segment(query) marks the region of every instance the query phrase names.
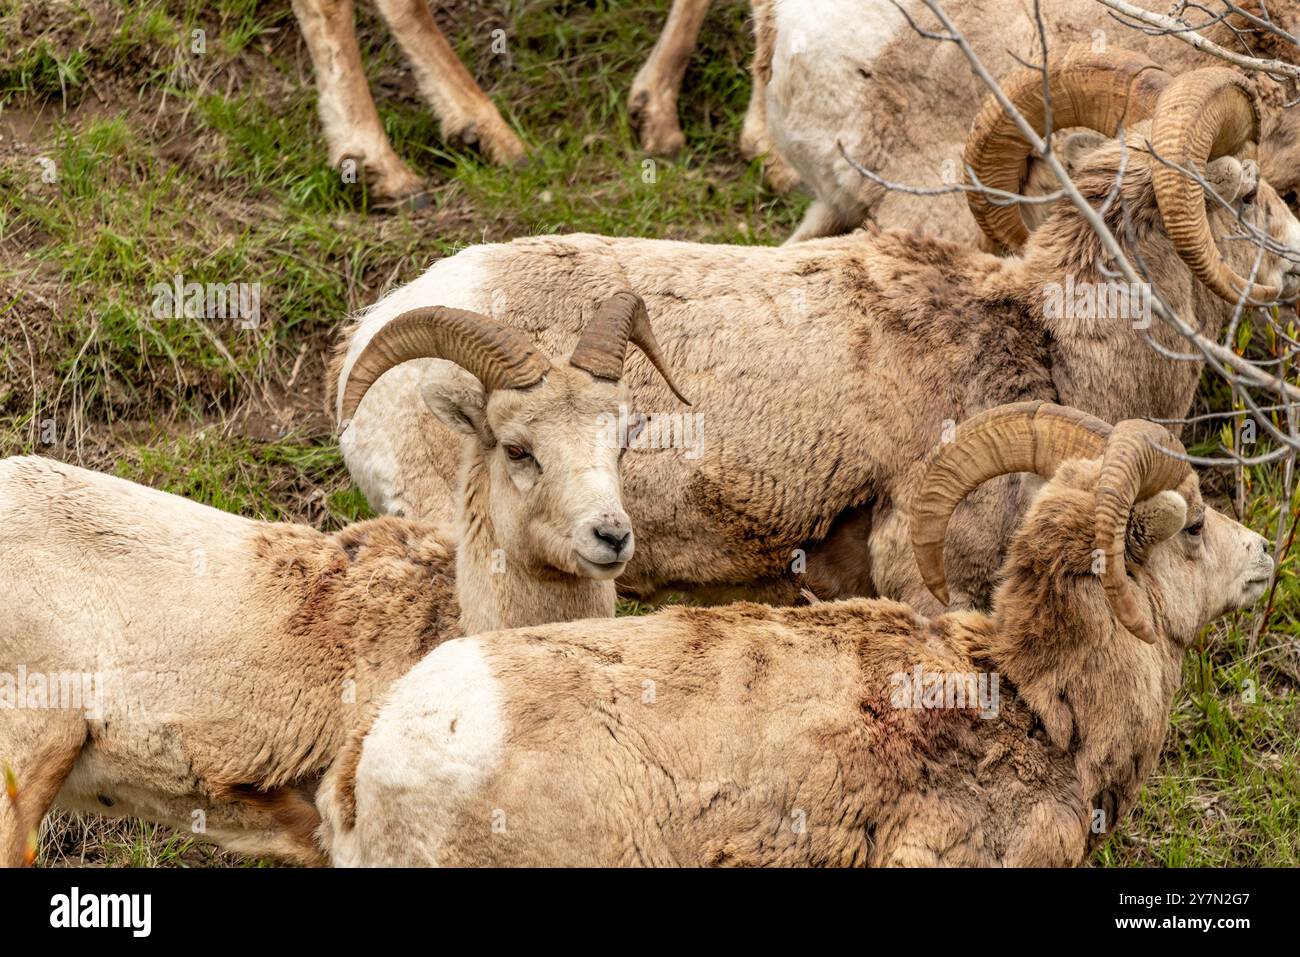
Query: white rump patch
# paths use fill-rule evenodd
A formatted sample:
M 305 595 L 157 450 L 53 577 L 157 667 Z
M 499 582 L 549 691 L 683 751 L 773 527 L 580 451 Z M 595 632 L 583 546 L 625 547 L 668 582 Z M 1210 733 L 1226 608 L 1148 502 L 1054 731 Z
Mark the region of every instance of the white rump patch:
M 909 29 L 903 16 L 889 0 L 776 0 L 775 9 L 776 40 L 773 49 L 773 74 L 784 73 L 801 56 L 807 57 L 798 68 L 804 69 L 810 61 L 824 61 L 832 57 L 849 59 L 867 67 L 903 29 Z M 903 5 L 915 17 L 910 0 L 903 0 Z
M 448 641 L 429 654 L 395 685 L 364 742 L 355 787 L 357 818 L 355 830 L 344 839 L 331 841 L 336 864 L 367 866 L 427 866 L 436 864 L 443 844 L 457 814 L 486 780 L 499 761 L 504 733 L 500 689 L 476 637 Z

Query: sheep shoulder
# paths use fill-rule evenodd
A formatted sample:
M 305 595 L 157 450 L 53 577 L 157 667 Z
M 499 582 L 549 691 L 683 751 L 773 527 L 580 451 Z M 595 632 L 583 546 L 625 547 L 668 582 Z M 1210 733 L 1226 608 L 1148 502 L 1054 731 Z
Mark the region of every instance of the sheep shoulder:
M 289 612 L 283 639 L 292 645 L 332 650 L 349 662 L 345 672 L 355 674 L 357 700 L 368 699 L 439 643 L 459 634 L 459 610 L 455 585 L 455 549 L 452 536 L 443 525 L 387 517 L 360 522 L 327 536 L 299 526 L 271 525 L 252 542 L 256 565 L 263 570 L 263 587 L 278 592 Z

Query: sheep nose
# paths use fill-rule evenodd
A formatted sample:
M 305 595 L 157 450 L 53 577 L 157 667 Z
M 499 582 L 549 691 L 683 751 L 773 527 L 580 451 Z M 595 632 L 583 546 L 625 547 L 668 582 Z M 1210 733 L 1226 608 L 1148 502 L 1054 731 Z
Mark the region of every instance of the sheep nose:
M 619 554 L 629 541 L 631 534 L 630 523 L 624 519 L 610 519 L 599 522 L 592 527 L 592 533 L 598 541 L 612 549 L 615 554 Z

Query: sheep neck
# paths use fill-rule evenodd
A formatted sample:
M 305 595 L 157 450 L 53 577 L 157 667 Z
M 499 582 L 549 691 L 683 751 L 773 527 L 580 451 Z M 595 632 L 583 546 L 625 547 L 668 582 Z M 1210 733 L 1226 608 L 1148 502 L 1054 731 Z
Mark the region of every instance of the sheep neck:
M 509 549 L 495 531 L 490 514 L 490 479 L 485 461 L 476 447 L 467 457 L 458 494 L 457 522 L 459 534 L 456 583 L 462 630 L 466 634 L 597 617 L 613 617 L 616 597 L 614 582 L 588 579 L 551 567 L 539 567 L 509 556 Z
M 995 612 L 973 656 L 986 659 L 1015 686 L 1016 694 L 1034 710 L 1053 744 L 1072 756 L 1083 799 L 1104 813 L 1107 832 L 1135 801 L 1146 777 L 1158 757 L 1167 730 L 1169 710 L 1180 681 L 1184 648 L 1162 635 L 1154 645 L 1146 645 L 1122 629 L 1115 620 L 1098 582 L 1087 573 L 1069 574 L 1050 556 L 1057 543 L 1048 542 L 1043 553 L 1026 560 L 1027 538 L 1022 536 L 1013 549 L 1022 553 L 995 598 Z
M 1020 299 L 1038 313 L 1051 337 L 1051 372 L 1059 403 L 1084 409 L 1112 423 L 1136 417 L 1178 418 L 1186 414 L 1201 376 L 1203 361 L 1174 361 L 1156 351 L 1146 337 L 1178 355 L 1194 351 L 1177 331 L 1143 306 L 1145 292 L 1100 271 L 1101 247 L 1084 222 L 1073 217 L 1066 223 L 1058 213 L 1053 232 L 1041 228 L 1022 259 L 1007 263 Z M 1170 306 L 1191 326 L 1212 340 L 1218 338 L 1232 309 L 1188 276 L 1186 281 L 1162 283 L 1161 290 Z M 1164 235 L 1152 230 L 1141 244 L 1142 258 L 1154 276 L 1185 276 L 1187 270 Z

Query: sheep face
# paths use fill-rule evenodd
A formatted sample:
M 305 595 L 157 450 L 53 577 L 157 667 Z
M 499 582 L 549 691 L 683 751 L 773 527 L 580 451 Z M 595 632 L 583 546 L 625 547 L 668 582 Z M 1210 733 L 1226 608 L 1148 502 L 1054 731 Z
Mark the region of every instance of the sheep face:
M 1158 632 L 1177 645 L 1188 646 L 1204 626 L 1225 613 L 1250 606 L 1264 594 L 1274 569 L 1265 538 L 1203 503 L 1194 473 L 1173 490 L 1164 490 L 1134 504 L 1130 513 L 1126 537 L 1126 563 Z M 1092 548 L 1094 497 L 1100 471 L 1099 460 L 1077 460 L 1065 463 L 1039 493 L 1016 546 L 1033 551 L 1040 542 L 1063 554 L 1076 550 L 1068 562 L 1082 571 L 1097 572 L 1096 555 Z M 1105 600 L 1098 586 L 1093 607 L 1104 617 Z M 1068 540 L 1074 549 L 1061 547 Z
M 1251 277 L 1260 248 L 1256 242 L 1229 239 L 1243 232 L 1241 222 L 1261 232 L 1286 249 L 1285 254 L 1266 250 L 1260 256 L 1255 282 L 1280 288 L 1282 299 L 1293 297 L 1300 289 L 1300 221 L 1277 192 L 1260 174 L 1257 162 L 1246 156 L 1224 156 L 1205 164 L 1204 179 L 1227 204 L 1227 208 L 1207 193 L 1205 201 L 1209 227 L 1225 263 L 1240 277 Z M 1118 140 L 1108 140 L 1077 159 L 1076 186 L 1095 207 L 1104 202 L 1112 190 L 1127 149 L 1126 169 L 1122 186 L 1123 203 L 1113 203 L 1107 218 L 1116 235 L 1124 236 L 1123 212 L 1150 211 L 1139 218 L 1154 217 L 1153 226 L 1160 222 L 1151 172 L 1161 163 L 1149 155 L 1150 125 L 1140 123 L 1122 148 Z M 1166 250 L 1167 264 L 1147 263 L 1149 275 L 1166 276 L 1182 270 L 1172 246 Z M 1050 207 L 1054 217 L 1074 217 L 1073 207 L 1064 199 Z M 1037 230 L 1034 240 L 1053 241 L 1047 230 Z M 1144 248 L 1144 255 L 1149 261 L 1157 258 L 1156 250 Z M 1169 285 L 1161 281 L 1162 290 L 1169 293 Z
M 1187 494 L 1183 489 L 1162 492 L 1135 506 L 1130 522 L 1129 543 L 1146 553 L 1141 565 L 1152 584 L 1147 588 L 1163 620 L 1163 633 L 1181 645 L 1189 644 L 1204 625 L 1225 613 L 1251 605 L 1263 595 L 1274 571 L 1266 539 L 1222 514 L 1201 504 L 1199 494 Z
M 477 470 L 487 485 L 486 519 L 507 560 L 536 571 L 550 569 L 581 577 L 603 580 L 618 577 L 633 554 L 634 538 L 630 520 L 623 506 L 620 470 L 621 450 L 614 425 L 621 409 L 631 405 L 631 391 L 622 383 L 598 378 L 567 364 L 555 363 L 542 381 L 525 389 L 497 389 L 486 396 L 478 380 L 450 362 L 439 362 L 421 386 L 427 405 L 443 422 L 475 440 L 466 464 L 471 478 Z
M 1250 276 L 1258 251 L 1258 246 L 1247 242 L 1222 240 L 1241 231 L 1236 218 L 1266 234 L 1290 251 L 1288 257 L 1265 251 L 1260 261 L 1258 276 L 1261 283 L 1282 288 L 1282 298 L 1294 297 L 1300 289 L 1300 221 L 1271 185 L 1261 178 L 1257 164 L 1252 160 L 1239 160 L 1234 157 L 1224 157 L 1209 163 L 1205 176 L 1224 200 L 1231 204 L 1231 212 L 1211 198 L 1207 198 L 1212 233 L 1220 239 L 1219 247 L 1229 265 L 1242 277 Z

